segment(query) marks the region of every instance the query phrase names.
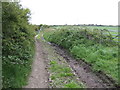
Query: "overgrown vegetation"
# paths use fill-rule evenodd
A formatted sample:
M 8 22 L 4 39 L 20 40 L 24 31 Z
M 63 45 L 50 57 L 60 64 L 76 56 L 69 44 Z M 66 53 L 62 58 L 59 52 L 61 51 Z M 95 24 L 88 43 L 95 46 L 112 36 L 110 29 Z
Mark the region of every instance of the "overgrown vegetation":
M 20 88 L 25 85 L 27 84 L 27 78 L 31 69 L 31 65 L 34 54 L 34 31 L 32 25 L 30 25 L 28 21 L 30 17 L 30 13 L 29 9 L 23 9 L 21 5 L 17 3 L 2 3 L 2 10 L 3 8 L 2 15 L 2 26 L 3 30 L 2 51 L 2 59 L 3 77 L 3 88 Z
M 84 60 L 92 65 L 94 71 L 103 71 L 107 75 L 111 77 L 115 80 L 118 81 L 118 43 L 117 43 L 112 39 L 112 35 L 108 34 L 101 33 L 101 31 L 97 30 L 93 30 L 93 31 L 86 29 L 75 28 L 69 27 L 71 28 L 62 29 L 64 28 L 59 29 L 61 28 L 55 30 L 47 31 L 44 34 L 44 38 L 48 41 L 57 44 L 62 47 L 67 49 L 77 60 L 83 59 Z

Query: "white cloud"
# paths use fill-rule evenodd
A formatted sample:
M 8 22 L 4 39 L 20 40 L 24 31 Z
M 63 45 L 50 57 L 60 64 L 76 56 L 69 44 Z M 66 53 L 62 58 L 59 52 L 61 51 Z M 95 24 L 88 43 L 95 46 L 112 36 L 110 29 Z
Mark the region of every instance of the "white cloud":
M 118 23 L 118 1 L 120 0 L 21 0 L 21 4 L 25 7 L 29 8 L 30 9 L 32 13 L 31 18 L 32 16 L 31 23 L 36 24 L 46 24 L 50 25 L 55 24 L 96 24 L 113 25 L 117 25 Z

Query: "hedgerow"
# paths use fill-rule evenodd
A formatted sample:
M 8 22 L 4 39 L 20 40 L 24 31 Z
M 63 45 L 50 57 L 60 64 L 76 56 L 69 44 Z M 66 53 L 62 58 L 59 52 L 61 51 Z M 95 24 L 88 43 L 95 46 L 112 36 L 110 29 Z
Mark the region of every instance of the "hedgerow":
M 30 15 L 30 11 L 31 10 L 22 8 L 22 6 L 18 3 L 2 3 L 2 37 L 3 35 L 2 42 L 2 68 L 3 88 L 19 88 L 27 84 L 27 78 L 30 72 L 31 68 L 31 66 L 34 54 L 34 46 L 35 48 L 34 41 L 34 35 L 35 35 L 32 25 L 30 25 L 28 21 L 29 21 Z

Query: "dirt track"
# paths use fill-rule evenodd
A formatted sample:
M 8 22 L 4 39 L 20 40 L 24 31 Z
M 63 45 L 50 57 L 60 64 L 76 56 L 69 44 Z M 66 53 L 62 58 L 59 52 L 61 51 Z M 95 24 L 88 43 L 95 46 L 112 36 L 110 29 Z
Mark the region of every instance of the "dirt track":
M 54 46 L 49 43 L 45 43 L 45 41 L 43 44 L 42 40 L 44 40 L 43 36 L 42 39 L 38 40 L 36 40 L 36 53 L 35 60 L 32 66 L 33 67 L 32 70 L 31 74 L 29 78 L 28 85 L 24 88 L 48 88 L 49 86 L 49 75 L 47 69 L 46 70 L 47 64 L 49 62 L 46 62 L 48 58 L 46 57 L 51 53 L 53 52 L 47 52 L 45 49 L 45 44 L 47 44 L 48 48 L 49 48 L 53 47 L 53 51 L 64 58 L 68 62 L 69 66 L 73 69 L 77 76 L 75 77 L 80 79 L 79 80 L 79 81 L 84 83 L 86 87 L 91 88 L 110 88 L 114 86 L 112 84 L 108 84 L 104 82 L 102 82 L 104 81 L 100 79 L 102 78 L 100 78 L 90 70 L 88 69 L 87 64 L 86 64 L 82 62 L 81 64 L 79 63 L 71 57 L 63 50 L 58 47 Z M 86 66 L 87 68 L 87 69 L 85 68 Z
M 24 88 L 48 88 L 48 73 L 47 73 L 45 60 L 43 51 L 42 48 L 43 50 L 42 46 L 42 42 L 41 42 L 37 40 L 36 41 L 36 54 L 35 59 L 32 66 L 33 67 L 32 70 L 31 74 L 29 78 L 28 85 Z
M 102 73 L 95 74 L 97 73 L 94 73 L 89 65 L 90 64 L 88 64 L 82 60 L 78 61 L 77 61 L 69 55 L 69 54 L 66 50 L 61 48 L 54 44 L 52 45 L 55 47 L 56 53 L 57 53 L 66 59 L 66 60 L 71 67 L 75 72 L 79 78 L 79 80 L 83 82 L 86 86 L 86 87 L 91 88 L 113 88 L 114 86 L 114 84 L 109 80 L 108 80 L 106 76 L 101 76 L 100 78 L 100 74 Z

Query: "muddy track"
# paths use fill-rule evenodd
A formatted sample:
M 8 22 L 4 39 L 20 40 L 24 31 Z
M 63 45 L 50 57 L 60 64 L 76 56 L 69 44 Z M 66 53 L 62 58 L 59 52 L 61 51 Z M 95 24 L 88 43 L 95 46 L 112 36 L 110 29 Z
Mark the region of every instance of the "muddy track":
M 50 44 L 55 47 L 56 53 L 57 53 L 66 59 L 66 60 L 71 67 L 75 72 L 79 78 L 79 80 L 83 82 L 86 86 L 86 87 L 91 88 L 115 88 L 116 86 L 115 82 L 113 82 L 115 81 L 105 75 L 104 73 L 100 72 L 93 72 L 92 68 L 91 70 L 91 65 L 87 63 L 83 60 L 76 61 L 73 57 L 72 59 L 72 55 L 71 57 L 70 55 L 65 49 L 61 48 L 58 46 L 54 44 Z

